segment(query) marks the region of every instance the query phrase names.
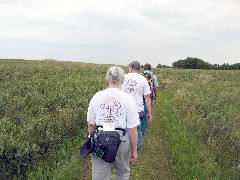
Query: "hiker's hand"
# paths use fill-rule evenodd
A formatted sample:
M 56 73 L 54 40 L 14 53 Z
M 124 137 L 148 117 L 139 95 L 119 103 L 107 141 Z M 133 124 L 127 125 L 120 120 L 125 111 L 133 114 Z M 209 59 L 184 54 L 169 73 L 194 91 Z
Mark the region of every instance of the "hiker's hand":
M 138 154 L 137 151 L 132 151 L 130 162 L 132 163 L 137 162 L 138 158 Z
M 152 119 L 152 114 L 150 113 L 148 113 L 148 121 L 150 121 L 151 123 Z

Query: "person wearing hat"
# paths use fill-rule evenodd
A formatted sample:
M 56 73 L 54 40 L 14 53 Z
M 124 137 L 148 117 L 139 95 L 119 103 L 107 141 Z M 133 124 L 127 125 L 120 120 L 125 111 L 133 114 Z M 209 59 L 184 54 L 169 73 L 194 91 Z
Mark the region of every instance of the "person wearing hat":
M 124 76 L 124 81 L 121 87 L 122 90 L 132 95 L 133 98 L 134 96 L 135 102 L 136 102 L 139 115 L 139 119 L 142 119 L 144 116 L 144 106 L 143 97 L 144 97 L 146 105 L 148 112 L 148 120 L 150 121 L 152 120 L 151 103 L 150 95 L 151 93 L 150 88 L 148 84 L 148 82 L 146 78 L 140 74 L 140 64 L 138 61 L 134 61 L 130 63 L 128 69 L 129 73 Z M 142 145 L 142 134 L 141 127 L 139 124 L 138 129 L 138 149 L 140 149 Z
M 111 180 L 111 169 L 114 164 L 115 180 L 129 179 L 130 173 L 129 162 L 136 162 L 138 159 L 137 147 L 138 135 L 137 128 L 140 123 L 137 111 L 137 107 L 134 98 L 130 95 L 124 92 L 120 89 L 124 79 L 124 71 L 121 67 L 115 66 L 109 68 L 106 77 L 109 85 L 107 89 L 97 92 L 90 101 L 87 114 L 88 130 L 89 136 L 95 130 L 95 126 L 102 126 L 104 132 L 104 126 L 106 131 L 108 131 L 109 125 L 113 126 L 114 128 L 127 130 L 118 148 L 115 160 L 113 163 L 109 163 L 103 160 L 96 157 L 93 153 L 91 154 L 92 170 L 92 180 Z

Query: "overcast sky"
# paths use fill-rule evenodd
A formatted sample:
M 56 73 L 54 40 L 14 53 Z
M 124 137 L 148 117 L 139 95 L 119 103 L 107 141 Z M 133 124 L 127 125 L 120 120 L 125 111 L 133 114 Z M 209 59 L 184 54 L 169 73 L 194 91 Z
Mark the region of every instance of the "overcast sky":
M 240 0 L 0 0 L 0 58 L 46 59 L 52 59 L 68 61 L 77 61 L 104 64 L 110 64 L 125 65 L 134 60 L 138 60 L 142 64 L 147 62 L 155 66 L 159 63 L 165 65 L 170 65 L 175 61 L 189 57 L 196 57 L 208 62 L 220 64 L 227 63 L 231 64 L 240 63 Z

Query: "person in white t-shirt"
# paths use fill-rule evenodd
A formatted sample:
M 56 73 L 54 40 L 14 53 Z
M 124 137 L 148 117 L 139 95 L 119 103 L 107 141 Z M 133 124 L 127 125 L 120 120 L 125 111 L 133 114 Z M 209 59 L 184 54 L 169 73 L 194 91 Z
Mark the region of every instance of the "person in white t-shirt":
M 91 134 L 94 130 L 95 126 L 103 126 L 109 123 L 114 124 L 115 128 L 127 129 L 127 132 L 125 136 L 125 141 L 122 141 L 118 149 L 115 161 L 113 164 L 115 169 L 115 179 L 129 179 L 130 171 L 129 162 L 136 162 L 138 158 L 137 147 L 138 136 L 137 127 L 140 123 L 137 111 L 137 107 L 135 101 L 132 96 L 120 90 L 121 85 L 124 79 L 124 70 L 120 67 L 114 66 L 110 67 L 107 73 L 106 78 L 109 84 L 108 88 L 102 91 L 97 92 L 93 97 L 90 102 L 88 109 L 87 115 L 88 129 L 88 133 Z M 101 159 L 99 159 L 93 155 L 91 155 L 92 167 L 92 180 L 100 180 L 111 179 L 111 168 L 112 164 L 108 163 Z
M 139 115 L 139 119 L 142 119 L 144 115 L 144 103 L 143 98 L 145 99 L 146 107 L 147 105 L 148 115 L 148 120 L 151 121 L 152 121 L 151 103 L 150 93 L 151 94 L 150 88 L 148 83 L 145 77 L 140 74 L 140 64 L 138 61 L 134 61 L 129 64 L 129 73 L 124 76 L 124 81 L 121 87 L 122 90 L 132 95 L 136 102 Z M 141 126 L 138 126 L 138 148 L 139 150 L 142 145 L 142 137 Z

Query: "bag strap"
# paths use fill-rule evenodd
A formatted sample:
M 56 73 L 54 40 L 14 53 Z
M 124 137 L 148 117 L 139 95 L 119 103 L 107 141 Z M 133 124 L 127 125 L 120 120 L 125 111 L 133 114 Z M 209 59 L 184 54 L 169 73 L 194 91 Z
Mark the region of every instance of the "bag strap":
M 123 131 L 123 135 L 124 137 L 126 133 L 126 129 L 120 128 L 115 128 L 115 130 L 122 130 Z M 95 130 L 96 129 L 98 132 L 98 128 L 103 128 L 103 126 L 96 126 Z

